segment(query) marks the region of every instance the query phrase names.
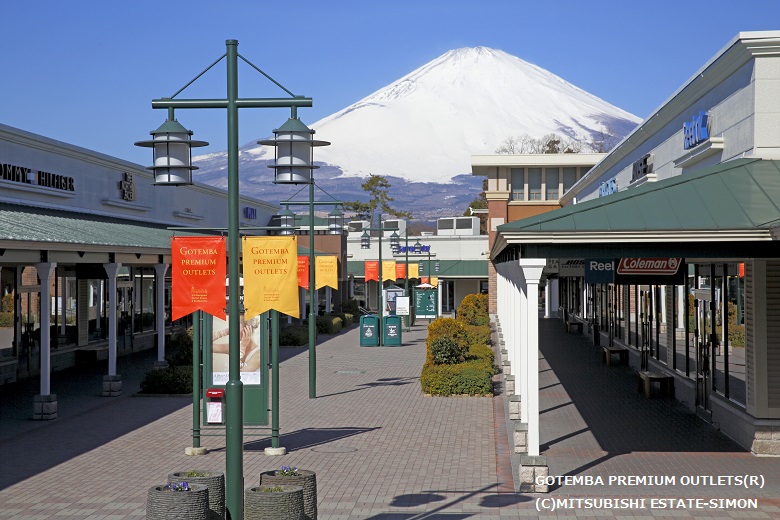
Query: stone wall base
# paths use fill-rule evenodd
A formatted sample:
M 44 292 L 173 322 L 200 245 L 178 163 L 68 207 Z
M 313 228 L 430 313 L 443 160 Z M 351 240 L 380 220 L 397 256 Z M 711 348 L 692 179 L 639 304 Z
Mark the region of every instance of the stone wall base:
M 549 492 L 549 487 L 546 482 L 549 472 L 547 461 L 545 456 L 523 456 L 520 461 L 519 474 L 519 492 L 544 493 Z
M 120 396 L 122 392 L 122 384 L 121 375 L 107 375 L 103 377 L 102 396 Z
M 521 397 L 518 395 L 510 395 L 508 404 L 509 412 L 509 420 L 519 420 L 521 415 Z
M 750 450 L 757 455 L 780 456 L 780 425 L 774 426 L 764 426 L 756 425 L 755 430 L 754 439 Z
M 58 406 L 56 394 L 48 394 L 44 395 L 38 395 L 34 396 L 33 408 L 33 420 L 51 420 L 57 418 L 57 410 Z
M 518 454 L 527 453 L 528 449 L 528 425 L 519 421 L 513 421 L 514 423 L 513 439 L 514 449 L 514 453 Z
M 505 381 L 506 393 L 509 397 L 510 396 L 515 394 L 515 376 L 511 375 L 505 375 Z

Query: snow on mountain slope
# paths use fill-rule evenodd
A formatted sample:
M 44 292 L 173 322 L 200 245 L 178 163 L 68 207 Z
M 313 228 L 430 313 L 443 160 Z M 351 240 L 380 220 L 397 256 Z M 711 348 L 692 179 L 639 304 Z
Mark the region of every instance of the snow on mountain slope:
M 330 141 L 333 145 L 317 149 L 314 159 L 342 169 L 344 176 L 393 175 L 414 182 L 445 182 L 457 175 L 470 173 L 471 154 L 491 154 L 508 137 L 526 134 L 537 139 L 552 132 L 590 142 L 599 134 L 606 133 L 620 139 L 633 129 L 640 119 L 574 86 L 552 73 L 499 50 L 477 47 L 452 50 L 356 103 L 309 126 L 316 131 L 316 138 Z M 273 155 L 267 147 L 253 145 L 243 149 L 242 161 L 272 159 Z

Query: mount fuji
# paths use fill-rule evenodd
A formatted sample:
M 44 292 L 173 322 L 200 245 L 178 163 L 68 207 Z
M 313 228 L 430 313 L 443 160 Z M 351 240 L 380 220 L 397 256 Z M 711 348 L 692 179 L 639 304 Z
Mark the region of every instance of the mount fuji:
M 315 157 L 320 169 L 315 172 L 316 183 L 341 200 L 365 200 L 366 196 L 359 184 L 370 174 L 387 176 L 391 183 L 390 195 L 396 198 L 394 208 L 413 211 L 416 218 L 461 214 L 481 190 L 481 178 L 471 176 L 471 155 L 492 154 L 508 138 L 526 134 L 534 139 L 553 133 L 584 143 L 593 142 L 606 135 L 617 143 L 639 123 L 640 119 L 578 88 L 552 73 L 500 50 L 477 47 L 452 50 L 363 99 L 308 126 L 316 131 L 316 138 L 332 142 L 331 146 L 316 148 Z M 286 198 L 290 188 L 272 184 L 273 172 L 268 166 L 274 159 L 273 148 L 258 145 L 253 141 L 240 149 L 241 192 L 273 203 Z M 226 152 L 219 152 L 192 158 L 197 166 L 196 180 L 221 187 L 226 187 Z

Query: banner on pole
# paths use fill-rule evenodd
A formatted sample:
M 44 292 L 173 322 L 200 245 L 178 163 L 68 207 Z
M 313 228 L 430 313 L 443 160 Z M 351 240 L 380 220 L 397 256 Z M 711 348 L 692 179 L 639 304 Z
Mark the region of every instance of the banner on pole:
M 383 280 L 381 281 L 390 280 L 396 281 L 395 273 L 396 269 L 396 260 L 388 260 L 382 262 Z
M 375 281 L 379 281 L 378 272 L 378 261 L 364 261 L 364 268 L 365 272 L 364 274 L 364 278 L 366 282 L 373 280 Z
M 415 262 L 408 265 L 409 274 L 409 278 L 412 279 L 419 279 L 419 264 Z
M 315 288 L 319 289 L 326 286 L 338 290 L 338 257 L 334 256 L 317 256 L 315 259 L 316 270 L 315 268 Z
M 309 286 L 309 257 L 304 255 L 298 255 L 298 286 L 308 290 Z
M 171 237 L 172 261 L 172 303 L 171 316 L 174 321 L 196 310 L 200 310 L 225 319 L 226 295 L 225 281 L 226 277 L 226 245 L 224 237 L 186 237 Z
M 396 263 L 396 269 L 395 273 L 396 279 L 405 279 L 407 278 L 406 274 L 407 268 L 406 269 L 406 264 L 402 263 Z
M 299 313 L 298 288 L 298 272 L 297 237 L 274 236 L 270 237 L 244 237 L 243 255 L 244 261 L 244 295 L 245 317 L 248 320 L 268 310 L 276 310 L 282 313 L 297 317 Z

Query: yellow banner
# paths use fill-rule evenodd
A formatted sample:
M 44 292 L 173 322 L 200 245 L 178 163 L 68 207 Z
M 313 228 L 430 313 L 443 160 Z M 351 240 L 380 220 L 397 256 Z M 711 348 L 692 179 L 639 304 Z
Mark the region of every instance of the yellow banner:
M 396 281 L 396 275 L 395 271 L 396 261 L 392 260 L 384 261 L 383 259 L 382 264 L 382 276 L 383 280 L 381 281 L 389 280 Z
M 298 318 L 299 312 L 297 236 L 286 237 L 282 236 L 245 237 L 243 244 L 243 266 L 245 319 L 249 320 L 255 316 L 272 309 Z
M 438 285 L 438 277 L 430 277 L 430 281 L 429 283 L 435 287 L 439 286 Z
M 319 289 L 328 286 L 334 289 L 338 290 L 338 256 L 315 256 L 315 263 L 316 267 L 315 274 L 315 289 Z
M 419 265 L 416 261 L 412 263 L 408 264 L 408 275 L 410 279 L 419 279 Z

